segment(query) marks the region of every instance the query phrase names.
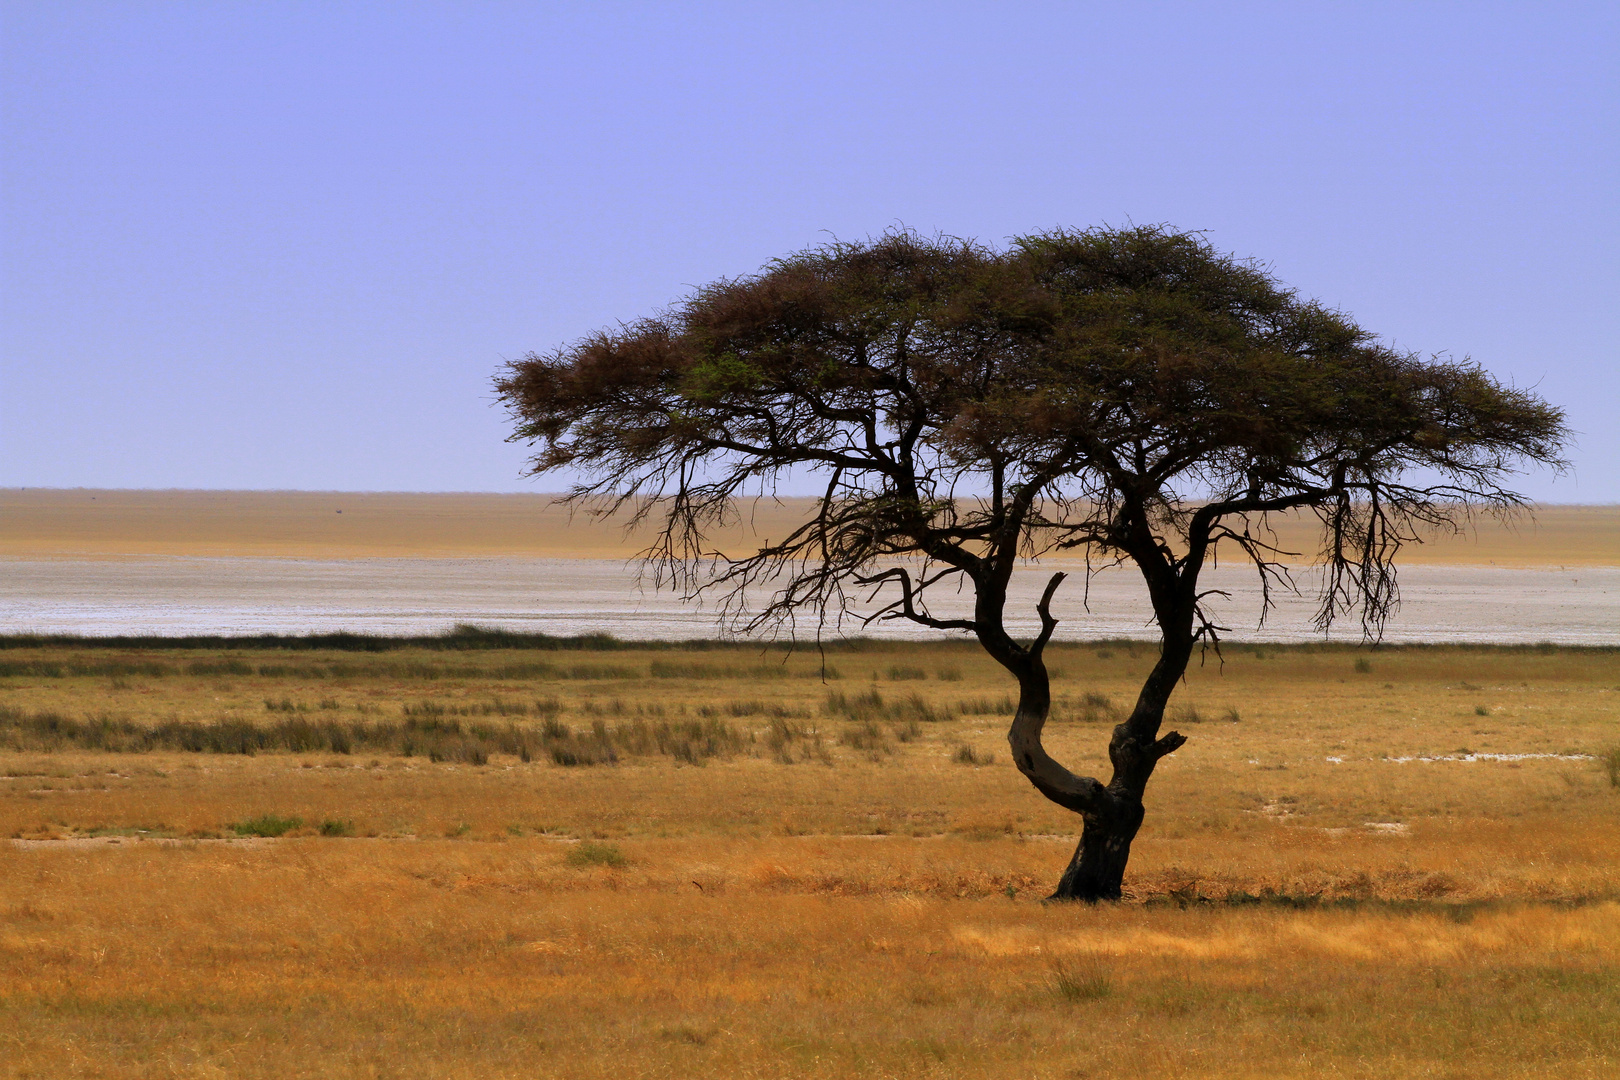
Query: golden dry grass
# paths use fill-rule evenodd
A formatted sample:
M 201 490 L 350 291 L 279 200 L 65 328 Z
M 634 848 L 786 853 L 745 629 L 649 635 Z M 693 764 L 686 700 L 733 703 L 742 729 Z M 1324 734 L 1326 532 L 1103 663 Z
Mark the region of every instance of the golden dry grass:
M 464 556 L 628 558 L 646 546 L 649 535 L 571 515 L 545 495 L 0 489 L 0 556 L 36 557 L 148 555 L 305 557 L 310 558 Z M 1485 519 L 1475 531 L 1404 549 L 1405 563 L 1620 566 L 1620 506 L 1601 506 L 1543 506 L 1510 528 Z M 716 534 L 718 545 L 737 551 L 761 537 L 780 537 L 807 516 L 808 499 L 795 498 L 750 505 L 744 525 Z M 1317 550 L 1313 518 L 1280 523 L 1277 540 L 1284 549 L 1309 553 Z
M 1620 1069 L 1620 795 L 1592 755 L 1620 740 L 1620 654 L 1612 650 L 1243 648 L 1192 672 L 1175 705 L 1191 741 L 1156 776 L 1122 906 L 1090 908 L 1040 904 L 1072 847 L 1075 820 L 1039 798 L 1008 766 L 993 710 L 1009 687 L 989 662 L 967 647 L 892 644 L 829 654 L 837 678 L 821 683 L 815 657 L 739 649 L 365 654 L 9 649 L 0 659 L 64 671 L 0 680 L 0 702 L 17 714 L 271 723 L 286 700 L 313 717 L 400 721 L 407 705 L 549 700 L 572 726 L 717 712 L 745 739 L 745 752 L 693 766 L 662 755 L 574 769 L 498 756 L 481 766 L 386 754 L 113 754 L 33 744 L 1 754 L 0 860 L 0 1076 L 1601 1077 Z M 1110 722 L 1094 694 L 1123 705 L 1151 657 L 1145 646 L 1055 647 L 1060 707 L 1050 744 L 1077 768 L 1099 769 Z M 852 701 L 876 689 L 887 705 L 916 698 L 946 720 L 914 723 L 916 704 L 867 727 L 829 709 L 830 690 Z M 236 839 L 232 825 L 269 813 L 303 819 L 284 839 Z M 802 732 L 784 755 L 771 747 L 771 711 Z M 245 662 L 249 674 L 185 675 L 189 665 Z M 67 675 L 74 664 L 123 663 L 125 674 Z M 544 679 L 510 674 L 540 660 L 555 666 Z M 958 763 L 962 745 L 994 763 Z

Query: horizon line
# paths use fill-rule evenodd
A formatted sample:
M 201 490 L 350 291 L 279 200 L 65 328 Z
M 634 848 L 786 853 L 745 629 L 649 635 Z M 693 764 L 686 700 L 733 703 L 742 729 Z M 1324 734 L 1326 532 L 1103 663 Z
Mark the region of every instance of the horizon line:
M 544 491 L 455 489 L 351 489 L 329 488 L 236 488 L 54 486 L 49 485 L 0 485 L 0 493 L 33 491 L 48 492 L 103 492 L 134 493 L 296 495 L 380 495 L 509 496 L 562 498 L 567 496 L 567 491 Z M 1620 507 L 1620 500 L 1587 502 L 1573 501 L 1530 500 L 1528 506 L 1595 507 Z M 741 496 L 741 498 L 779 499 L 820 499 L 819 495 L 795 494 L 769 495 Z

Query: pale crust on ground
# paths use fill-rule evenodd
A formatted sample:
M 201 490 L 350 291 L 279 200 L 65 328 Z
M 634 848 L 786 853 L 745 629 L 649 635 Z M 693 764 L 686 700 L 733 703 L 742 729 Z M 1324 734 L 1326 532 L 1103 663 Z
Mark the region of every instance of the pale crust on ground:
M 551 494 L 166 491 L 0 488 L 0 557 L 271 556 L 305 558 L 422 557 L 632 557 L 645 547 L 651 535 L 645 528 L 627 534 L 620 523 L 595 521 L 556 504 Z M 1620 505 L 1547 505 L 1508 528 L 1488 518 L 1463 536 L 1436 538 L 1400 553 L 1405 563 L 1526 566 L 1620 566 Z M 759 538 L 779 539 L 807 516 L 811 499 L 760 500 L 747 508 L 748 524 L 717 535 L 721 547 L 736 552 Z M 1318 548 L 1313 520 L 1289 522 L 1277 530 L 1277 545 L 1310 558 Z

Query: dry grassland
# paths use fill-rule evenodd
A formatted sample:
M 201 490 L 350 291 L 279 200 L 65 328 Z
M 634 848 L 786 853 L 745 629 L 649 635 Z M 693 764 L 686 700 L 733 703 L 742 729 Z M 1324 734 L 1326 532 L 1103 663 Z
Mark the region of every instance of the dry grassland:
M 0 489 L 0 557 L 107 557 L 136 555 L 337 558 L 366 557 L 630 557 L 645 547 L 651 535 L 644 530 L 626 534 L 618 525 L 571 514 L 546 495 Z M 1474 531 L 1403 550 L 1403 563 L 1601 566 L 1620 566 L 1620 506 L 1543 506 L 1509 528 L 1487 518 Z M 780 538 L 807 517 L 809 500 L 793 498 L 752 503 L 738 527 L 720 532 L 714 539 L 723 550 L 742 550 L 764 538 Z M 1280 522 L 1276 540 L 1285 549 L 1313 555 L 1317 548 L 1314 518 Z
M 825 683 L 816 657 L 745 650 L 273 652 L 49 647 L 0 649 L 0 837 L 0 933 L 0 1075 L 12 1077 L 1602 1077 L 1620 1072 L 1620 798 L 1601 756 L 1620 739 L 1620 653 L 1614 650 L 1241 648 L 1192 672 L 1175 705 L 1191 741 L 1159 771 L 1121 906 L 1042 905 L 1074 842 L 1075 820 L 1039 798 L 1010 768 L 1001 739 L 1008 682 L 969 647 L 892 644 L 831 651 Z M 1060 714 L 1050 730 L 1053 752 L 1079 769 L 1100 770 L 1112 709 L 1127 702 L 1152 653 L 1142 645 L 1054 646 Z M 227 747 L 246 734 L 304 751 L 183 752 L 174 739 Z

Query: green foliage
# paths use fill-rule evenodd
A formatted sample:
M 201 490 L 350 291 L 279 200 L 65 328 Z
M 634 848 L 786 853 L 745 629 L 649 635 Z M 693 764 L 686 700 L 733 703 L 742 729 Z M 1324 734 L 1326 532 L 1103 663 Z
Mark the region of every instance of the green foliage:
M 295 816 L 283 816 L 273 813 L 267 813 L 257 817 L 234 823 L 229 826 L 236 835 L 274 838 L 283 836 L 288 832 L 302 827 L 304 820 Z
M 623 868 L 629 861 L 618 847 L 610 843 L 583 841 L 571 846 L 565 857 L 565 861 L 570 867 L 583 868 L 599 866 L 611 868 Z
M 716 357 L 703 359 L 693 364 L 686 372 L 681 388 L 683 395 L 694 402 L 709 404 L 730 396 L 746 394 L 762 386 L 765 381 L 764 372 L 757 366 L 740 359 L 735 352 L 727 352 Z

